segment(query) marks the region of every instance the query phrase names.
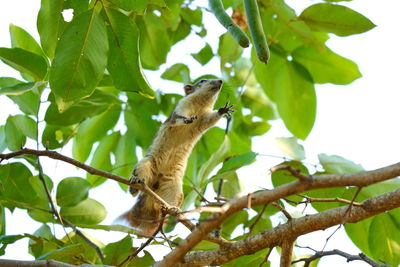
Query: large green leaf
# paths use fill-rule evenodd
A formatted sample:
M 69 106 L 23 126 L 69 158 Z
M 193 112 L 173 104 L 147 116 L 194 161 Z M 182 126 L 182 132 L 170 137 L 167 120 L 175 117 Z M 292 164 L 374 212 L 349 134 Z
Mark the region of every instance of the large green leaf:
M 110 50 L 107 67 L 113 79 L 115 87 L 120 90 L 138 92 L 149 97 L 154 97 L 154 92 L 150 87 L 142 71 L 142 68 L 140 63 L 138 42 L 139 38 L 139 31 L 135 23 L 125 15 L 111 8 L 105 8 L 104 14 L 109 23 L 109 27 L 107 27 Z
M 12 47 L 17 48 L 25 49 L 25 50 L 36 54 L 41 56 L 45 58 L 45 55 L 43 51 L 39 45 L 33 37 L 27 32 L 23 29 L 17 26 L 11 24 L 10 27 L 10 34 Z
M 134 166 L 137 161 L 136 150 L 136 144 L 134 136 L 131 132 L 132 131 L 128 131 L 119 138 L 114 149 L 115 163 L 113 168 L 112 173 L 116 174 L 122 177 L 129 178 Z M 123 189 L 127 189 L 127 186 L 123 184 L 119 184 Z
M 257 155 L 257 154 L 253 152 L 250 152 L 229 158 L 228 160 L 224 162 L 222 168 L 217 172 L 220 173 L 236 170 L 242 167 L 250 164 L 254 162 Z
M 35 82 L 30 82 L 28 83 L 21 83 L 8 87 L 4 87 L 0 89 L 0 95 L 4 95 L 13 96 L 24 94 L 26 92 L 36 89 L 38 86 L 43 85 L 43 82 L 39 82 L 33 83 Z
M 99 115 L 89 119 L 85 120 L 80 126 L 74 139 L 72 153 L 75 159 L 84 162 L 88 157 L 92 149 L 93 144 L 97 141 L 101 139 L 108 131 L 114 127 L 120 117 L 121 107 L 116 105 L 113 105 L 105 112 Z
M 54 93 L 56 102 L 59 110 L 64 111 L 80 99 L 91 95 L 97 85 L 102 78 L 107 62 L 108 44 L 105 24 L 101 19 L 96 8 L 93 8 L 73 18 L 64 31 L 57 47 L 55 57 L 52 63 L 50 74 L 50 84 L 52 92 Z
M 42 57 L 36 54 L 20 48 L 0 48 L 0 59 L 6 64 L 23 73 L 27 75 L 34 80 L 38 81 L 43 80 L 47 72 L 47 64 L 46 60 Z
M 201 65 L 205 65 L 206 64 L 212 59 L 214 55 L 211 47 L 207 42 L 206 44 L 198 53 L 192 54 L 193 58 L 195 58 Z
M 318 155 L 319 160 L 321 165 L 322 165 L 326 172 L 331 173 L 344 173 L 359 172 L 364 171 L 364 168 L 360 165 L 355 163 L 340 156 L 335 155 L 331 155 L 323 154 L 323 153 Z
M 346 36 L 365 32 L 375 27 L 375 26 L 370 20 L 359 13 L 347 7 L 339 5 L 326 3 L 318 3 L 307 8 L 303 11 L 299 17 L 302 21 L 306 22 L 309 27 L 317 31 L 330 32 L 340 36 Z
M 219 41 L 218 55 L 220 56 L 221 60 L 221 66 L 225 66 L 226 63 L 232 62 L 238 59 L 241 55 L 243 51 L 243 48 L 239 46 L 237 42 L 234 39 L 229 33 L 224 33 L 226 34 L 221 35 Z
M 157 16 L 151 9 L 148 9 L 146 13 L 142 16 L 137 16 L 136 21 L 141 33 L 139 42 L 140 52 L 140 57 L 144 68 L 149 69 L 156 70 L 162 64 L 166 62 L 166 58 L 171 46 L 171 41 L 170 36 L 162 18 Z
M 11 163 L 6 165 L 0 165 L 0 180 L 2 185 L 0 188 L 0 193 L 2 197 L 6 198 L 20 202 L 31 203 L 35 199 L 36 195 L 34 190 L 32 186 L 27 179 L 33 175 L 30 171 L 26 166 L 21 163 Z M 19 204 L 15 206 L 20 206 Z
M 5 139 L 7 146 L 11 151 L 15 151 L 20 149 L 24 146 L 26 141 L 26 137 L 19 127 L 20 127 L 19 122 L 21 121 L 20 118 L 17 122 L 16 116 L 9 116 L 7 119 L 4 130 L 5 134 Z M 22 115 L 16 115 L 19 116 L 24 116 Z
M 290 51 L 297 47 L 301 42 L 310 45 L 317 46 L 321 43 L 306 24 L 302 21 L 297 19 L 296 12 L 282 0 L 272 0 L 268 1 L 264 1 L 266 9 L 261 9 L 262 18 L 266 33 L 271 34 L 275 42 L 275 36 L 280 45 Z M 266 12 L 266 14 L 262 13 Z
M 120 106 L 118 104 L 122 102 L 114 95 L 100 90 L 95 90 L 92 95 L 88 97 L 81 100 L 62 113 L 59 112 L 56 105 L 51 97 L 50 98 L 51 103 L 46 112 L 45 119 L 48 123 L 55 125 L 60 125 L 65 126 L 75 124 L 80 122 L 87 118 L 89 118 L 102 113 L 105 111 L 119 109 Z
M 132 253 L 132 239 L 128 234 L 126 237 L 119 241 L 113 243 L 109 243 L 104 249 L 104 259 L 103 264 L 105 264 L 115 266 L 122 262 L 127 256 Z
M 161 76 L 161 78 L 169 80 L 187 84 L 191 81 L 190 74 L 190 69 L 186 65 L 181 63 L 177 63 L 167 69 Z
M 91 161 L 90 166 L 102 169 L 106 171 L 110 171 L 112 167 L 111 160 L 111 152 L 114 148 L 120 136 L 120 132 L 115 132 L 105 136 L 100 142 L 94 153 Z M 97 186 L 101 184 L 106 181 L 106 178 L 91 174 L 87 173 L 87 179 L 93 187 Z
M 287 138 L 281 137 L 279 138 L 275 138 L 275 141 L 278 146 L 285 155 L 295 160 L 299 160 L 300 161 L 305 159 L 305 152 L 304 147 L 300 144 L 298 143 L 298 139 L 294 137 L 289 137 Z
M 310 132 L 314 124 L 316 113 L 316 95 L 312 79 L 306 69 L 297 63 L 289 60 L 271 49 L 271 57 L 268 65 L 255 61 L 255 71 L 256 77 L 269 97 L 277 104 L 279 113 L 289 131 L 298 138 L 305 139 Z
M 356 63 L 333 52 L 326 46 L 322 49 L 317 49 L 317 47 L 311 46 L 305 47 L 304 46 L 293 51 L 292 55 L 295 61 L 296 61 L 303 65 L 310 73 L 315 83 L 331 83 L 344 85 L 352 82 L 356 79 L 361 77 L 361 73 L 359 71 Z
M 101 222 L 105 218 L 107 213 L 106 210 L 102 204 L 95 200 L 89 198 L 72 207 L 61 207 L 60 212 L 61 216 L 69 221 L 73 224 L 77 225 L 82 224 L 97 224 Z
M 42 143 L 46 148 L 51 149 L 56 149 L 60 147 L 62 147 L 73 137 L 75 133 L 74 130 L 72 126 L 64 126 L 52 125 L 47 123 L 42 135 Z
M 56 47 L 59 39 L 67 23 L 64 21 L 62 13 L 65 4 L 65 0 L 41 0 L 41 7 L 38 14 L 37 21 L 37 27 L 40 37 L 41 44 L 44 50 L 49 58 L 54 58 Z
M 368 243 L 371 253 L 373 257 L 376 261 L 382 261 L 391 266 L 398 266 L 400 263 L 400 221 L 397 221 L 395 217 L 390 214 L 397 211 L 396 210 L 387 213 L 381 214 L 373 218 L 370 225 L 368 239 Z
M 19 95 L 6 95 L 16 104 L 17 104 L 21 111 L 25 113 L 25 114 L 32 115 L 36 116 L 37 114 L 40 102 L 40 98 L 38 93 L 34 91 L 30 90 L 29 90 L 24 93 Z M 34 87 L 30 89 L 35 89 L 36 85 Z
M 58 206 L 64 207 L 73 206 L 84 200 L 88 197 L 88 193 L 91 185 L 88 181 L 82 178 L 78 177 L 69 177 L 64 179 L 58 184 L 57 188 L 56 197 Z

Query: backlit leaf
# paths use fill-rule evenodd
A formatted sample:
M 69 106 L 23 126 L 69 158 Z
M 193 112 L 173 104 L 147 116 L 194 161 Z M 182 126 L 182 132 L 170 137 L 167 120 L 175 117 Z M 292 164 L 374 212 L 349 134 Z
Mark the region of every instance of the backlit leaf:
M 57 47 L 55 57 L 52 63 L 50 74 L 50 86 L 55 98 L 59 111 L 64 111 L 80 99 L 91 95 L 103 75 L 107 62 L 108 44 L 105 24 L 101 19 L 95 7 L 73 18 L 64 31 Z
M 97 224 L 101 222 L 105 218 L 107 213 L 103 205 L 97 201 L 89 198 L 74 206 L 70 207 L 61 207 L 60 212 L 61 216 L 69 221 L 73 224 L 77 225 L 82 224 Z
M 77 177 L 69 177 L 62 180 L 57 186 L 57 190 L 56 197 L 58 206 L 64 207 L 73 206 L 84 200 L 88 197 L 88 193 L 91 186 L 89 182 L 83 178 Z

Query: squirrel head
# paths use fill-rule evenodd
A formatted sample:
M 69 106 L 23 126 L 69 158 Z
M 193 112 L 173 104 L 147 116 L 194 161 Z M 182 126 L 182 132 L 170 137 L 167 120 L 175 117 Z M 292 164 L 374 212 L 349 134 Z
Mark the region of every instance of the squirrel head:
M 208 95 L 212 96 L 218 94 L 221 88 L 222 84 L 222 80 L 216 79 L 203 79 L 192 85 L 185 85 L 184 88 L 186 96 L 189 95 L 193 94 L 200 95 Z

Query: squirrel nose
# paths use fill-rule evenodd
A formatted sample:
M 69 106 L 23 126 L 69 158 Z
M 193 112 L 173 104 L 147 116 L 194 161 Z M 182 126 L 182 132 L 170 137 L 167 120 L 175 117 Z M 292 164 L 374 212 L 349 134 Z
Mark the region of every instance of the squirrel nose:
M 218 80 L 216 81 L 220 84 L 222 84 L 223 81 L 222 80 Z

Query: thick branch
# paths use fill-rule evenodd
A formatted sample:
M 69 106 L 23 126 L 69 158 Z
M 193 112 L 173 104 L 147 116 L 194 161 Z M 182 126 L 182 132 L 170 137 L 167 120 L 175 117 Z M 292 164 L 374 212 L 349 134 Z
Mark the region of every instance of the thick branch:
M 190 266 L 194 264 L 199 265 L 219 265 L 241 256 L 252 254 L 262 249 L 269 247 L 273 247 L 282 244 L 282 236 L 290 236 L 293 238 L 312 232 L 325 229 L 343 223 L 354 223 L 376 215 L 380 213 L 400 207 L 400 188 L 398 190 L 368 199 L 362 203 L 362 207 L 353 207 L 350 214 L 347 206 L 332 209 L 313 215 L 306 216 L 292 220 L 285 224 L 280 225 L 272 229 L 267 230 L 255 235 L 236 242 L 226 247 L 210 251 L 198 252 L 194 252 L 185 256 L 183 260 L 183 266 Z
M 352 255 L 337 249 L 333 249 L 335 250 L 327 251 L 319 251 L 315 253 L 316 254 L 308 258 L 303 258 L 292 262 L 292 264 L 304 261 L 305 263 L 304 267 L 305 266 L 309 266 L 310 263 L 315 260 L 324 257 L 324 256 L 337 255 L 341 256 L 347 259 L 347 262 L 354 261 L 356 260 L 363 261 L 374 267 L 389 267 L 388 265 L 380 264 L 374 261 L 370 258 L 365 255 L 365 254 L 361 253 L 357 255 Z
M 264 205 L 285 197 L 303 192 L 312 189 L 336 187 L 349 186 L 357 186 L 361 187 L 376 183 L 393 178 L 400 175 L 400 163 L 371 171 L 343 174 L 333 174 L 321 175 L 310 177 L 303 177 L 297 181 L 292 182 L 278 187 L 272 190 L 268 190 L 254 193 L 251 203 L 252 206 L 260 205 Z M 227 210 L 223 213 L 212 215 L 209 219 L 201 224 L 184 240 L 180 244 L 177 248 L 164 257 L 164 259 L 156 264 L 157 267 L 163 267 L 172 266 L 181 261 L 186 254 L 207 235 L 214 229 L 223 223 L 223 221 L 236 212 L 247 207 L 248 203 L 247 195 L 230 201 L 220 208 Z M 299 176 L 303 176 L 296 172 L 294 172 Z

